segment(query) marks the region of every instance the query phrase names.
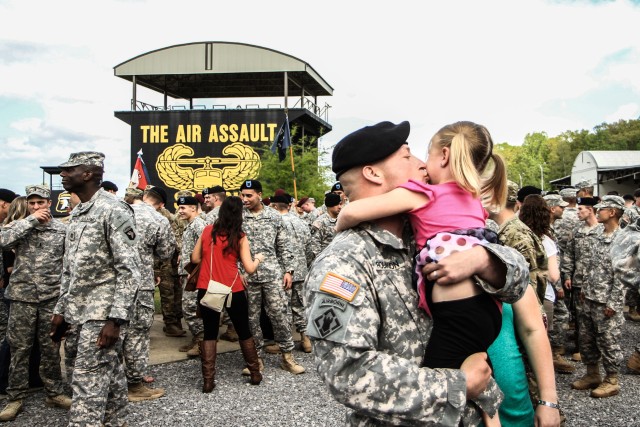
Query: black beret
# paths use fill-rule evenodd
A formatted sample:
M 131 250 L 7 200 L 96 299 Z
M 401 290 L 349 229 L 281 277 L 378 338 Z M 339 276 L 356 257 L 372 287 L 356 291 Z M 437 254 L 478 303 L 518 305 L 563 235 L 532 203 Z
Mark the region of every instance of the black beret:
M 342 186 L 340 182 L 336 182 L 331 188 L 331 192 L 339 191 L 343 191 L 343 190 Z
M 103 181 L 101 185 L 101 186 L 104 190 L 108 190 L 117 192 L 118 191 L 118 187 L 113 182 L 109 181 Z
M 372 126 L 368 126 L 360 129 L 346 136 L 335 145 L 332 155 L 332 169 L 337 178 L 343 173 L 354 167 L 374 163 L 384 159 L 399 149 L 402 145 L 407 144 L 407 139 L 410 132 L 410 126 L 409 122 L 405 121 L 397 125 L 387 121 Z
M 240 188 L 240 190 L 248 189 L 253 190 L 257 192 L 262 192 L 262 186 L 259 180 L 248 180 L 243 182 Z
M 195 198 L 197 197 L 189 196 L 178 197 L 177 203 L 179 206 L 182 205 L 190 205 L 197 206 L 199 201 Z
M 167 196 L 165 191 L 162 187 L 155 186 L 151 187 L 147 190 L 147 191 L 156 195 L 161 199 L 164 204 L 168 203 L 167 202 Z
M 293 203 L 295 199 L 293 196 L 287 193 L 285 193 L 285 198 L 286 196 L 289 201 L 287 202 L 289 203 Z
M 335 193 L 331 192 L 325 195 L 325 201 L 324 203 L 326 207 L 333 207 L 339 205 L 341 201 L 341 196 Z
M 289 204 L 290 202 L 290 198 L 283 194 L 279 194 L 270 197 L 270 202 L 273 203 L 278 203 Z
M 202 194 L 205 195 L 219 193 L 226 193 L 226 191 L 222 186 L 216 185 L 218 186 L 210 187 L 203 189 Z
M 18 198 L 17 194 L 12 191 L 7 189 L 1 188 L 0 191 L 0 200 L 7 202 L 5 203 L 11 203 L 17 196 Z
M 525 186 L 518 190 L 517 196 L 517 200 L 522 203 L 523 203 L 526 196 L 533 194 L 540 195 L 542 194 L 542 190 L 534 186 Z
M 600 197 L 581 197 L 577 198 L 576 203 L 578 205 L 590 206 L 594 206 L 600 201 Z

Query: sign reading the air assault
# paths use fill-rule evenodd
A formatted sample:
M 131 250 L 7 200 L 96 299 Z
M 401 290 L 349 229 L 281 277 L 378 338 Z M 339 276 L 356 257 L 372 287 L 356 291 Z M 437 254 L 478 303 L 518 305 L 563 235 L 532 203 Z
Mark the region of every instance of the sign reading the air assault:
M 131 151 L 132 167 L 136 160 L 138 151 L 142 149 L 144 161 L 148 169 L 150 184 L 164 187 L 168 197 L 167 205 L 171 210 L 178 191 L 188 190 L 198 194 L 205 188 L 221 184 L 230 194 L 238 191 L 242 182 L 251 179 L 258 179 L 261 166 L 260 156 L 264 151 L 268 150 L 284 120 L 284 110 L 189 110 L 185 111 L 134 111 L 125 119 L 131 126 Z

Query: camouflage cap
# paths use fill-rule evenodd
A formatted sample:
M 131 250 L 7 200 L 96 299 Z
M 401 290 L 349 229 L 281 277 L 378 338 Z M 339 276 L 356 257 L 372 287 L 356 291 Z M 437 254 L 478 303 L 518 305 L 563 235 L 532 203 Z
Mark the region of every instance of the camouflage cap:
M 546 195 L 543 197 L 549 207 L 555 207 L 557 206 L 564 207 L 568 206 L 568 203 L 564 201 L 562 197 L 561 196 L 556 194 L 551 194 L 553 195 Z
M 508 190 L 507 195 L 507 201 L 510 202 L 516 202 L 519 189 L 517 184 L 515 182 L 508 180 L 507 183 Z
M 606 208 L 614 208 L 624 210 L 625 206 L 624 200 L 621 196 L 613 195 L 606 195 L 601 197 L 601 201 L 593 207 L 597 209 Z
M 566 187 L 568 188 L 564 188 L 559 192 L 561 197 L 566 198 L 575 198 L 577 194 L 578 189 L 571 187 Z
M 35 185 L 25 186 L 25 190 L 27 198 L 31 196 L 38 196 L 46 199 L 50 199 L 51 190 L 48 185 L 44 184 L 37 184 Z
M 636 222 L 639 218 L 640 220 L 640 213 L 636 207 L 630 207 L 625 209 L 622 216 L 620 220 L 620 224 L 621 228 L 623 228 L 627 225 Z
M 193 197 L 193 193 L 191 191 L 187 190 L 179 190 L 176 195 L 178 196 L 176 197 Z
M 127 187 L 125 191 L 125 196 L 138 197 L 142 197 L 144 191 L 135 187 Z
M 85 151 L 71 154 L 68 161 L 63 163 L 58 166 L 62 168 L 69 167 L 73 167 L 81 165 L 92 166 L 97 166 L 104 169 L 104 160 L 105 156 L 103 153 L 90 151 Z
M 594 186 L 593 185 L 589 180 L 584 179 L 575 184 L 575 186 L 578 190 L 579 189 L 590 187 Z

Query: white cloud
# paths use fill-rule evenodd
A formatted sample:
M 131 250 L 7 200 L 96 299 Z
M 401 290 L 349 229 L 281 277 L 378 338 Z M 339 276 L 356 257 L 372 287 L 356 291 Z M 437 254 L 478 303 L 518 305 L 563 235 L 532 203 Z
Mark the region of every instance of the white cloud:
M 609 123 L 614 122 L 631 117 L 640 117 L 640 106 L 636 103 L 631 103 L 622 105 L 615 111 L 606 117 L 605 117 L 604 121 Z

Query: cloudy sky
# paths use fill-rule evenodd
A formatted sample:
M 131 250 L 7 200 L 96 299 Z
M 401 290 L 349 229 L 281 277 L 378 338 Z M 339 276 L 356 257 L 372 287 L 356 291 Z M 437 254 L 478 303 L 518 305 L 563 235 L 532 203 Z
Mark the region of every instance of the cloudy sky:
M 329 120 L 334 129 L 320 142 L 329 147 L 350 131 L 385 120 L 411 122 L 410 147 L 423 158 L 428 140 L 441 125 L 460 120 L 471 120 L 486 125 L 496 141 L 519 145 L 527 133 L 543 131 L 552 136 L 567 130 L 591 129 L 600 123 L 640 117 L 640 1 L 475 1 L 418 2 L 414 1 L 214 1 L 114 0 L 88 1 L 0 0 L 0 186 L 23 194 L 25 185 L 42 181 L 41 165 L 58 165 L 73 151 L 98 150 L 107 154 L 106 178 L 124 188 L 131 173 L 129 159 L 129 126 L 114 117 L 114 111 L 130 109 L 131 84 L 113 75 L 113 67 L 138 55 L 171 45 L 205 41 L 225 41 L 252 44 L 288 53 L 310 64 L 334 89 L 334 96 L 320 99 L 331 105 Z M 162 96 L 140 91 L 138 99 L 161 106 Z

